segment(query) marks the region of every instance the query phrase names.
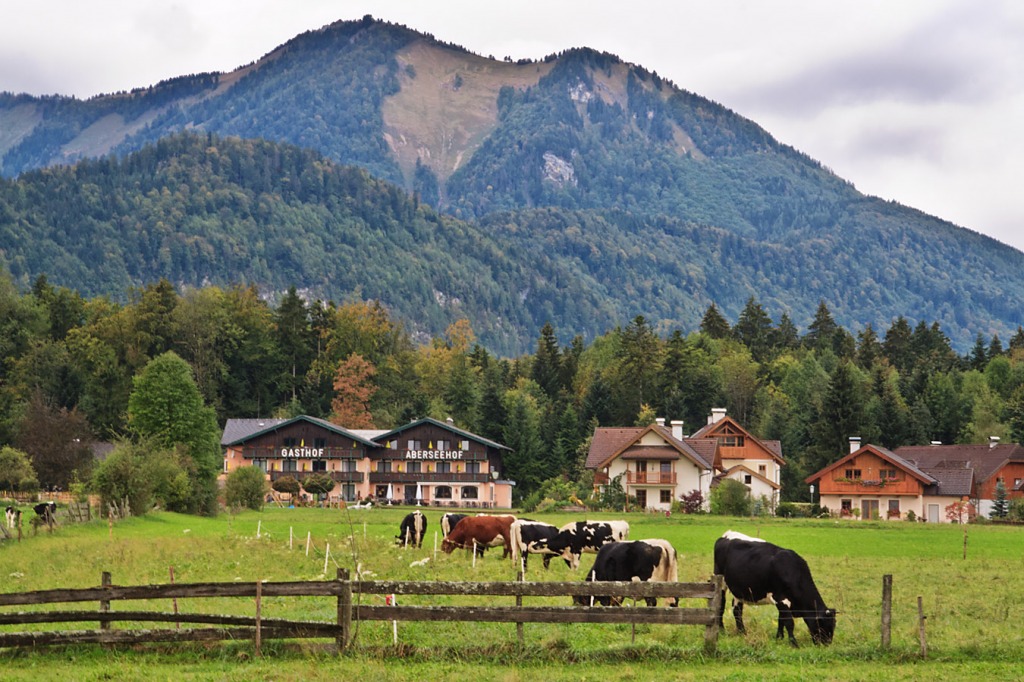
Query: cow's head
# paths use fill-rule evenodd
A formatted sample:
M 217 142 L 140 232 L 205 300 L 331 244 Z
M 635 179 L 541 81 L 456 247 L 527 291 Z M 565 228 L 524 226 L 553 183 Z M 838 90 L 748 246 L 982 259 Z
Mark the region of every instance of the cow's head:
M 834 635 L 836 620 L 836 611 L 832 609 L 826 608 L 817 613 L 814 617 L 806 619 L 812 636 L 812 640 L 815 644 L 826 645 L 831 644 Z
M 456 548 L 456 543 L 453 542 L 446 538 L 442 540 L 441 548 L 443 552 L 447 554 L 451 554 Z

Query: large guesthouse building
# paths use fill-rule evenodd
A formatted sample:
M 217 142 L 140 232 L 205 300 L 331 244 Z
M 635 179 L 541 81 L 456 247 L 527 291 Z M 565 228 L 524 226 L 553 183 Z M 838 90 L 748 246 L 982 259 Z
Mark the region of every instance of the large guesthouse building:
M 242 466 L 255 466 L 264 471 L 271 482 L 288 475 L 301 482 L 310 475 L 326 474 L 336 483 L 329 498 L 349 502 L 372 499 L 380 503 L 398 503 L 489 508 L 511 508 L 513 482 L 502 478 L 502 452 L 510 450 L 505 446 L 456 427 L 453 423 L 424 418 L 391 430 L 345 429 L 325 420 L 307 416 L 289 419 L 232 419 L 227 422 L 222 439 L 225 475 Z

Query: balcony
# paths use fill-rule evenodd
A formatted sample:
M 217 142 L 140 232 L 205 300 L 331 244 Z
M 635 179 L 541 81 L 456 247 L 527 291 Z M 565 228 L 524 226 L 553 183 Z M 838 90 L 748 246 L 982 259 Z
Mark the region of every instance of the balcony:
M 493 479 L 486 473 L 431 473 L 393 472 L 370 472 L 369 479 L 371 484 L 401 483 L 405 484 L 460 483 L 487 483 Z
M 336 483 L 362 483 L 364 479 L 364 473 L 359 471 L 342 472 L 334 471 L 315 472 L 311 471 L 274 471 L 269 473 L 271 482 L 276 481 L 284 477 L 292 477 L 301 483 L 307 477 L 314 475 L 328 474 Z
M 626 483 L 630 485 L 675 485 L 677 481 L 676 472 L 661 472 L 657 471 L 651 472 L 640 472 L 626 471 Z

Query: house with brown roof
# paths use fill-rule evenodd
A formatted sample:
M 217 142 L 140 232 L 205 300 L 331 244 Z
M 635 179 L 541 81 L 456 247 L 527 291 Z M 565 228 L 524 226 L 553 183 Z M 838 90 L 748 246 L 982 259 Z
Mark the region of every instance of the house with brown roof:
M 755 499 L 763 498 L 769 501 L 770 509 L 774 510 L 778 504 L 781 488 L 781 471 L 785 463 L 781 450 L 781 444 L 776 440 L 763 440 L 756 437 L 726 413 L 725 408 L 713 408 L 706 425 L 691 435 L 690 439 L 714 439 L 717 443 L 713 465 L 715 472 L 715 482 L 730 478 L 746 485 Z
M 665 426 L 665 420 L 660 418 L 654 424 L 644 427 L 600 427 L 595 430 L 585 467 L 595 471 L 595 487 L 599 488 L 618 478 L 627 495 L 634 497 L 641 508 L 668 511 L 673 501 L 694 490 L 699 490 L 704 499 L 708 499 L 713 471 L 712 464 L 717 443 L 714 439 L 691 439 L 684 436 L 681 421 L 673 421 L 670 428 Z
M 419 419 L 391 430 L 367 430 L 345 429 L 326 420 L 304 415 L 288 419 L 228 419 L 220 442 L 224 450 L 224 476 L 243 466 L 257 466 L 271 482 L 287 476 L 302 481 L 315 474 L 327 475 L 336 483 L 328 498 L 348 502 L 371 498 L 383 503 L 492 508 L 510 508 L 514 481 L 502 478 L 502 455 L 508 447 L 459 428 L 450 420 L 443 422 L 428 418 Z
M 919 462 L 906 457 L 902 448 L 894 452 L 880 446 L 869 444 L 861 446 L 859 438 L 851 438 L 849 454 L 806 478 L 805 482 L 817 486 L 820 496 L 820 505 L 847 518 L 900 520 L 912 511 L 915 517 L 935 523 L 951 521 L 945 512 L 950 505 L 969 499 L 973 485 L 973 471 L 966 468 L 952 468 L 937 460 L 933 462 L 934 466 L 921 466 Z M 964 521 L 974 514 L 974 505 L 970 505 Z
M 934 444 L 922 446 L 904 446 L 896 449 L 895 453 L 925 471 L 942 471 L 945 475 L 957 477 L 962 480 L 970 480 L 970 490 L 964 494 L 968 495 L 980 514 L 990 517 L 994 508 L 998 481 L 1002 481 L 1007 493 L 1007 500 L 1024 498 L 1024 446 L 1017 444 L 999 445 L 999 438 L 992 437 L 988 444 L 968 444 L 950 445 Z

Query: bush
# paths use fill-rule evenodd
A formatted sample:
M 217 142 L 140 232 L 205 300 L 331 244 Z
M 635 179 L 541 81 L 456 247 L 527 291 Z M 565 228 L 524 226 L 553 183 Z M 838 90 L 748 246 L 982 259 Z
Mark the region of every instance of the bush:
M 776 516 L 784 518 L 798 518 L 804 516 L 801 509 L 795 504 L 791 502 L 781 502 L 776 509 Z
M 231 508 L 247 508 L 259 511 L 263 506 L 264 500 L 268 487 L 264 472 L 256 466 L 244 466 L 236 469 L 228 475 L 225 489 L 227 506 Z
M 690 514 L 702 513 L 704 509 L 704 498 L 700 490 L 694 489 L 680 497 L 679 511 L 683 513 Z
M 747 516 L 751 514 L 753 503 L 750 493 L 747 487 L 738 481 L 731 479 L 724 479 L 711 491 L 710 500 L 711 513 L 719 515 Z
M 297 495 L 300 491 L 301 487 L 298 481 L 293 476 L 283 476 L 272 483 L 272 488 L 276 491 L 282 493 L 287 493 L 293 496 Z
M 328 494 L 334 488 L 335 484 L 334 480 L 327 474 L 312 474 L 304 479 L 302 483 L 302 488 L 308 493 L 316 497 Z

